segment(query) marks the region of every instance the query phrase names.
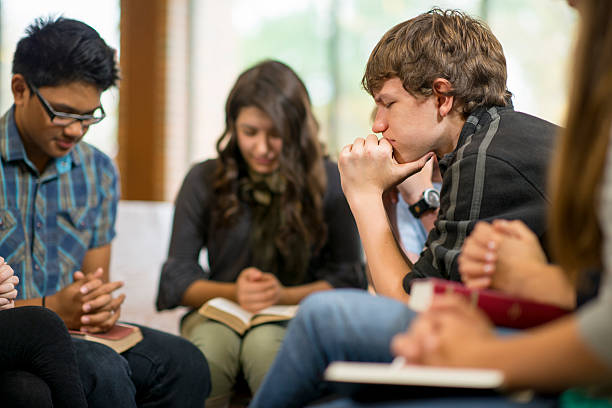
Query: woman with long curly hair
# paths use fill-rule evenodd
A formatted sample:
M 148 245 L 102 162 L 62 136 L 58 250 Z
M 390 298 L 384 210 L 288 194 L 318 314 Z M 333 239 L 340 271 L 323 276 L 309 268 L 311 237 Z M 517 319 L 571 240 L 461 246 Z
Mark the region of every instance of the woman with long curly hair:
M 158 310 L 183 305 L 196 309 L 215 296 L 235 301 L 251 313 L 276 304 L 297 304 L 308 294 L 337 287 L 365 287 L 365 279 L 362 268 L 360 243 L 355 224 L 341 189 L 337 165 L 324 158 L 318 138 L 318 125 L 313 115 L 307 90 L 296 74 L 286 65 L 276 61 L 264 61 L 243 72 L 233 86 L 226 103 L 226 128 L 217 143 L 218 158 L 197 164 L 188 173 L 177 198 L 169 256 L 162 270 L 157 303 Z M 211 370 L 212 390 L 209 402 L 225 401 L 231 393 L 237 377 L 242 372 L 251 390 L 255 392 L 274 358 L 285 332 L 286 323 L 265 324 L 254 327 L 241 336 L 226 325 L 206 318 L 196 313 L 190 313 L 182 320 L 181 333 L 196 344 L 206 356 Z M 198 262 L 201 249 L 207 249 L 209 268 L 204 269 Z

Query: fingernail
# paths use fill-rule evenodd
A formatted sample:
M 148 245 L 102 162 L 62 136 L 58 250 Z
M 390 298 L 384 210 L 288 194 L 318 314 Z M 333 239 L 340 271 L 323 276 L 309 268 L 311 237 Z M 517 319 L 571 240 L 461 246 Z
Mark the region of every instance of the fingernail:
M 496 244 L 495 241 L 489 241 L 487 245 L 489 249 L 494 249 L 496 248 Z
M 491 261 L 495 259 L 495 254 L 491 252 L 487 252 L 485 255 L 485 259 L 488 261 Z
M 85 304 L 84 306 L 83 304 L 83 309 L 85 312 L 89 312 L 91 310 L 91 306 L 89 304 Z
M 493 265 L 491 264 L 485 264 L 485 266 L 483 268 L 484 272 L 486 272 L 488 273 L 493 271 L 494 269 Z
M 80 291 L 83 295 L 84 294 L 88 293 L 88 288 L 86 286 L 82 286 L 80 289 Z
M 89 323 L 90 319 L 88 316 L 82 316 L 81 321 L 81 322 L 86 324 Z

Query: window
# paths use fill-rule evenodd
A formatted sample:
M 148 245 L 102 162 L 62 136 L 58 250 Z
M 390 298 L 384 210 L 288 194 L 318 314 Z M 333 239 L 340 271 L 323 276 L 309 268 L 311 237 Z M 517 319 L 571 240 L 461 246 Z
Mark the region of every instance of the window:
M 362 88 L 360 83 L 369 54 L 382 35 L 394 25 L 427 10 L 436 5 L 442 8 L 457 8 L 486 20 L 504 47 L 509 72 L 508 87 L 514 94 L 515 108 L 557 123 L 561 122 L 565 107 L 566 92 L 565 65 L 571 46 L 575 14 L 565 3 L 553 0 L 533 1 L 521 0 L 440 0 L 435 2 L 426 0 L 383 0 L 374 2 L 369 0 L 261 0 L 255 3 L 249 0 L 234 0 L 228 1 L 200 0 L 192 1 L 191 82 L 199 95 L 208 95 L 205 101 L 199 100 L 191 108 L 191 117 L 206 120 L 192 120 L 190 162 L 215 155 L 214 142 L 223 129 L 223 106 L 230 88 L 239 73 L 260 60 L 268 58 L 278 59 L 290 65 L 304 80 L 310 93 L 317 117 L 322 126 L 321 136 L 333 156 L 356 137 L 370 134 L 370 114 L 373 104 L 371 98 Z

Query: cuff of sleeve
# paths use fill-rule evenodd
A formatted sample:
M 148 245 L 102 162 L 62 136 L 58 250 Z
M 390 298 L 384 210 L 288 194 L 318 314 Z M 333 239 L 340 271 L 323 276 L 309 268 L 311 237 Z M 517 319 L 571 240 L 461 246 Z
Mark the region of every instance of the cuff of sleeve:
M 180 305 L 183 296 L 188 287 L 195 281 L 199 279 L 205 279 L 205 275 L 204 271 L 199 264 L 195 263 L 186 264 L 173 259 L 169 259 L 163 264 L 159 285 L 156 303 L 156 307 L 158 311 L 175 308 Z

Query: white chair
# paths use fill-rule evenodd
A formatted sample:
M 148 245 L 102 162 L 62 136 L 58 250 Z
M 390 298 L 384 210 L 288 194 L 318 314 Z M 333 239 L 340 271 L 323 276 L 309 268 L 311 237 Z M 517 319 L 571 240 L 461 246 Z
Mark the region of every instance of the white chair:
M 117 293 L 126 293 L 126 299 L 121 310 L 121 320 L 140 324 L 174 334 L 179 334 L 179 319 L 188 310 L 182 307 L 169 311 L 157 312 L 155 308 L 155 302 L 161 267 L 167 255 L 173 212 L 173 204 L 166 202 L 128 201 L 119 201 L 116 228 L 117 234 L 112 245 L 111 264 L 110 268 L 111 280 L 123 280 L 126 285 Z

